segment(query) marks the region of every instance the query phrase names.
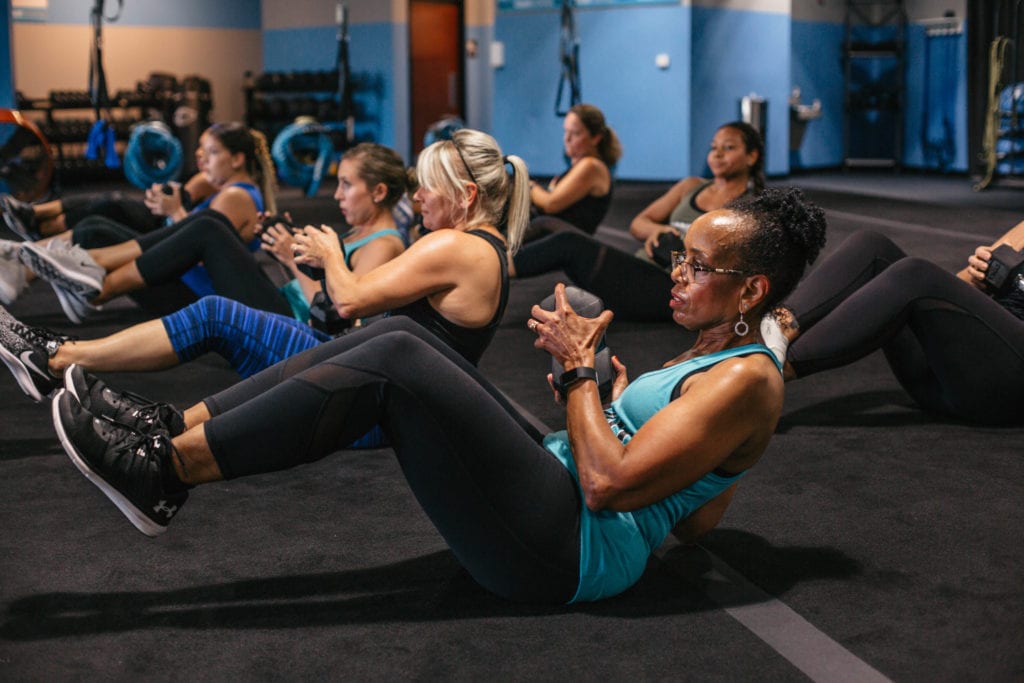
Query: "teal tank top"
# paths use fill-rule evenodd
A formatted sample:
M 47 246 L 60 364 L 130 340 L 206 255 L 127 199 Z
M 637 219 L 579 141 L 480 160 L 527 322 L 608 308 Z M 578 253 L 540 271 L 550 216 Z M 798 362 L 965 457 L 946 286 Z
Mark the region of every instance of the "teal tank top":
M 292 310 L 293 317 L 300 322 L 305 323 L 310 320 L 310 305 L 297 279 L 291 279 L 282 286 L 280 290 L 287 300 Z M 351 257 L 359 248 L 380 237 L 391 235 L 399 238 L 403 244 L 407 242 L 399 230 L 388 228 L 365 236 L 353 242 L 344 244 L 344 256 L 346 265 L 351 268 Z
M 660 546 L 676 524 L 740 479 L 745 473 L 727 476 L 713 471 L 681 490 L 649 506 L 629 512 L 592 511 L 581 501 L 580 522 L 580 577 L 577 591 L 570 602 L 593 601 L 621 593 L 637 581 L 643 573 L 650 554 Z M 728 358 L 762 352 L 774 360 L 770 350 L 762 344 L 750 344 L 696 358 L 642 375 L 632 382 L 621 395 L 605 412 L 611 429 L 623 443 L 627 443 L 643 424 L 671 401 L 674 389 L 688 376 Z M 566 430 L 547 435 L 542 443 L 570 472 L 578 484 L 578 474 Z

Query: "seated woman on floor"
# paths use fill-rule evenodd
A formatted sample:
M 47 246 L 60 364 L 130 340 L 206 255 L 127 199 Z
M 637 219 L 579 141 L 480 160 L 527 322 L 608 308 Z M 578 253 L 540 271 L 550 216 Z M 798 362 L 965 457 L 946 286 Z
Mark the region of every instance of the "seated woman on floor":
M 166 225 L 167 216 L 153 210 L 161 210 L 163 202 L 152 202 L 153 193 L 161 191 L 161 186 L 153 186 L 145 193 L 145 199 L 138 199 L 118 191 L 96 195 L 71 196 L 33 204 L 20 201 L 7 194 L 0 194 L 0 211 L 8 227 L 25 240 L 32 241 L 64 234 L 75 243 L 88 248 L 107 245 L 82 243 L 90 238 L 88 225 L 108 223 L 109 234 L 124 234 L 125 227 L 137 233 L 150 232 Z M 218 190 L 208 182 L 203 172 L 198 172 L 183 184 L 167 183 L 171 190 L 181 198 L 182 203 L 188 206 L 204 200 Z M 78 227 L 78 239 L 67 233 L 74 233 Z M 196 153 L 198 158 L 202 153 L 200 148 Z M 125 240 L 122 236 L 117 242 Z
M 577 104 L 572 107 L 564 118 L 564 153 L 570 165 L 566 172 L 553 178 L 545 188 L 532 181 L 530 193 L 533 217 L 524 242 L 531 241 L 550 233 L 573 228 L 587 234 L 593 234 L 606 214 L 611 203 L 613 186 L 612 169 L 621 157 L 623 149 L 613 129 L 607 125 L 603 112 L 593 104 Z
M 668 321 L 671 315 L 657 296 L 671 286 L 667 240 L 676 239 L 699 216 L 722 207 L 732 200 L 760 192 L 764 186 L 763 142 L 757 130 L 743 121 L 723 124 L 715 133 L 706 159 L 713 179 L 689 177 L 677 182 L 670 190 L 646 207 L 631 223 L 630 232 L 645 244 L 646 254 L 632 255 L 572 230 L 562 231 L 528 244 L 516 254 L 513 263 L 513 277 L 530 277 L 557 270 L 563 270 L 572 282 L 602 298 L 620 319 L 639 321 Z M 657 264 L 650 257 L 663 238 L 663 259 Z
M 670 304 L 675 322 L 698 333 L 695 345 L 629 384 L 620 364 L 611 406 L 602 406 L 593 371 L 596 344 L 613 317 L 609 310 L 592 319 L 576 316 L 559 284 L 553 312 L 534 306 L 528 326 L 537 336 L 534 346 L 550 353 L 565 370 L 567 430 L 542 437 L 476 369 L 421 327 L 396 316 L 331 342 L 333 356 L 319 353 L 326 345 L 293 357 L 203 402 L 208 418 L 182 432 L 154 427 L 144 435 L 117 423 L 66 388 L 53 399 L 53 416 L 59 439 L 72 460 L 144 534 L 163 533 L 197 484 L 289 468 L 326 457 L 374 424 L 382 424 L 416 498 L 467 571 L 485 588 L 511 600 L 560 603 L 595 600 L 621 593 L 639 579 L 651 553 L 671 531 L 690 540 L 717 525 L 739 482 L 766 451 L 784 403 L 781 368 L 757 334 L 760 318 L 790 292 L 824 243 L 825 225 L 822 211 L 804 203 L 798 191 L 771 190 L 696 219 L 685 237 L 685 251 L 675 254 Z M 431 218 L 434 197 L 424 197 L 424 219 Z
M 768 335 L 789 344 L 785 367 L 788 380 L 849 364 L 881 348 L 896 379 L 922 409 L 958 419 L 984 424 L 1024 425 L 1024 285 L 1007 279 L 1003 289 L 995 290 L 985 277 L 993 267 L 993 250 L 1004 244 L 1016 251 L 1024 250 L 1024 222 L 1020 222 L 990 245 L 980 245 L 968 258 L 966 267 L 954 275 L 927 260 L 908 256 L 886 236 L 870 231 L 856 232 L 816 267 L 769 320 L 777 320 L 782 329 Z
M 200 255 L 215 232 L 219 243 L 242 248 L 232 260 L 232 268 L 240 261 L 251 260 L 248 251 L 259 250 L 257 234 L 261 211 L 275 212 L 273 166 L 263 135 L 237 123 L 211 125 L 201 137 L 200 168 L 211 185 L 220 189 L 173 225 L 145 234 L 134 236 L 128 230 L 122 243 L 86 251 L 67 247 L 67 242 L 59 237 L 45 243 L 29 242 L 17 244 L 17 257 L 34 273 L 51 283 L 69 320 L 78 323 L 99 305 L 119 295 L 154 289 L 134 298 L 146 309 L 159 313 L 175 310 L 205 295 L 217 293 L 212 272 L 201 263 Z M 168 195 L 153 189 L 147 191 L 147 201 L 164 207 L 158 211 L 165 215 L 184 216 L 179 193 Z M 223 278 L 221 284 L 245 293 L 245 285 Z M 252 304 L 260 307 L 268 302 L 261 297 Z M 0 244 L 0 252 L 11 251 Z M 287 313 L 288 307 L 277 311 Z

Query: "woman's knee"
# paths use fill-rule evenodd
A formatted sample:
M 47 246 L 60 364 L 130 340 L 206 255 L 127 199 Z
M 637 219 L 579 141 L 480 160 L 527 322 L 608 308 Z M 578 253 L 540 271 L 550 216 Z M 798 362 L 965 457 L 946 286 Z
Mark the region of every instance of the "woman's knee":
M 845 249 L 852 249 L 870 254 L 891 263 L 906 257 L 905 252 L 901 249 L 886 235 L 870 229 L 864 229 L 853 233 L 840 248 Z

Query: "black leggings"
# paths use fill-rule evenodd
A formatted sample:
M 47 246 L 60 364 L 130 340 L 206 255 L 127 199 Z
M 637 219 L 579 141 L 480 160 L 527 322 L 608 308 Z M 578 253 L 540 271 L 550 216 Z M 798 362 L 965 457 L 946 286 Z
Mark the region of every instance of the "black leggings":
M 288 316 L 292 316 L 292 310 L 285 297 L 263 272 L 233 226 L 218 212 L 206 210 L 189 216 L 176 224 L 135 238 L 144 252 L 136 260 L 136 265 L 147 286 L 175 281 L 194 266 L 202 263 L 209 275 L 217 294 L 243 303 L 251 307 Z
M 1024 424 L 1024 323 L 988 296 L 927 260 L 909 257 L 885 236 L 867 230 L 854 234 L 807 276 L 786 302 L 800 323 L 801 335 L 789 348 L 788 357 L 798 377 L 845 365 L 881 348 L 898 381 L 922 408 L 976 422 L 999 424 Z
M 83 220 L 93 216 L 100 216 L 116 222 L 137 233 L 145 233 L 164 225 L 164 217 L 153 214 L 142 200 L 130 197 L 118 192 L 96 196 L 71 197 L 62 199 L 62 207 L 65 218 L 65 223 L 68 228 L 76 228 Z
M 414 495 L 461 563 L 480 585 L 505 598 L 523 601 L 565 603 L 575 594 L 579 577 L 579 491 L 569 472 L 539 443 L 540 436 L 470 364 L 419 325 L 397 315 L 281 362 L 205 402 L 216 413 L 205 425 L 205 435 L 225 478 L 284 469 L 319 459 L 345 446 L 377 423 L 383 426 Z M 334 353 L 322 360 L 326 349 Z
M 567 230 L 552 234 L 522 247 L 513 258 L 517 277 L 529 277 L 562 269 L 574 284 L 600 297 L 607 308 L 614 312 L 617 319 L 632 321 L 672 321 L 672 312 L 668 305 L 673 284 L 669 274 L 654 264 L 605 244 L 592 237 L 573 230 Z

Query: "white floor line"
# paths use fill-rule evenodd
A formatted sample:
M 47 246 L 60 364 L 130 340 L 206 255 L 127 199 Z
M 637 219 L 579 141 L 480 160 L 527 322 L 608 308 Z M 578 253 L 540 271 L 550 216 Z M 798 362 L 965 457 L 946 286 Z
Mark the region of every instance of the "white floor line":
M 710 551 L 703 549 L 711 557 L 713 568 L 705 577 L 705 593 L 721 606 L 723 610 L 773 649 L 813 681 L 823 683 L 883 683 L 891 680 L 844 648 L 783 603 L 755 586 Z M 502 392 L 511 405 L 543 433 L 551 430 L 540 419 Z M 664 554 L 660 551 L 655 555 L 664 561 Z
M 891 680 L 833 640 L 785 604 L 754 585 L 714 554 L 702 547 L 712 561 L 712 568 L 703 577 L 703 589 L 708 596 L 721 606 L 723 610 L 773 649 L 813 681 L 821 683 L 881 683 Z M 664 561 L 664 553 L 660 551 L 656 555 Z M 671 569 L 673 563 L 664 562 Z

